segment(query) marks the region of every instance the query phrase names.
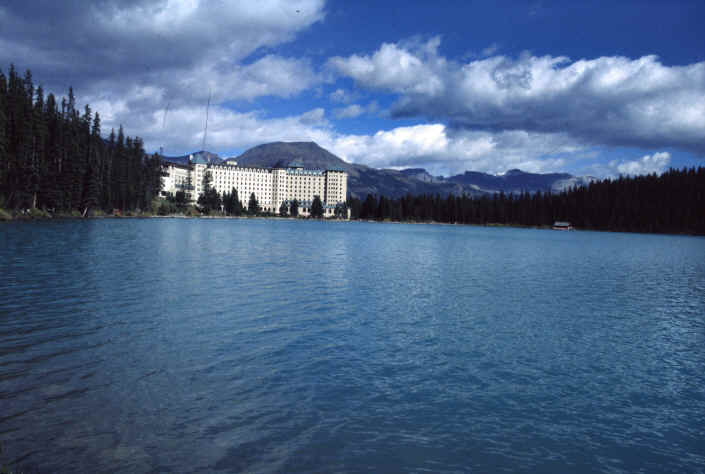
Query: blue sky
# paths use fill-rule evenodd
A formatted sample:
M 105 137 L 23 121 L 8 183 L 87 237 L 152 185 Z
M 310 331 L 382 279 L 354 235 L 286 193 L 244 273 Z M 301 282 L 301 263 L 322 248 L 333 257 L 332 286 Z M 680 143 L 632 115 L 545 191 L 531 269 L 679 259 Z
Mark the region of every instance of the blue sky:
M 164 147 L 165 154 L 180 154 L 201 149 L 207 97 L 212 95 L 206 148 L 226 156 L 235 155 L 252 146 L 271 141 L 315 141 L 348 161 L 378 167 L 423 167 L 435 174 L 453 174 L 468 170 L 500 173 L 512 168 L 541 172 L 563 171 L 598 176 L 660 172 L 670 167 L 702 166 L 705 153 L 705 1 L 550 2 L 546 1 L 355 2 L 307 0 L 241 2 L 184 0 L 103 0 L 94 2 L 11 2 L 0 5 L 0 64 L 28 68 L 47 89 L 63 95 L 72 84 L 80 102 L 87 102 L 102 115 L 104 133 L 122 123 L 127 133 L 143 137 L 149 152 Z

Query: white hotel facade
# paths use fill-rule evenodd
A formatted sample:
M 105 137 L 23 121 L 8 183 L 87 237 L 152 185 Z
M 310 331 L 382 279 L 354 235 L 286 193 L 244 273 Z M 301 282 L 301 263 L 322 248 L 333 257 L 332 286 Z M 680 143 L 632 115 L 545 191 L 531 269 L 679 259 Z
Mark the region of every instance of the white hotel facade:
M 206 172 L 211 172 L 211 186 L 221 194 L 230 193 L 234 187 L 244 208 L 248 206 L 250 196 L 253 192 L 263 212 L 278 213 L 282 203 L 289 203 L 294 200 L 299 201 L 299 214 L 309 216 L 311 204 L 315 196 L 319 196 L 324 205 L 324 217 L 333 217 L 336 204 L 346 203 L 347 189 L 347 173 L 341 169 L 320 170 L 316 169 L 305 169 L 300 164 L 292 163 L 286 167 L 265 168 L 238 166 L 236 161 L 228 160 L 222 164 L 209 164 L 198 157 L 194 160 L 192 154 L 189 158 L 190 164 L 185 165 L 166 162 L 163 193 L 169 192 L 174 194 L 178 191 L 185 191 L 188 201 L 195 202 L 200 194 L 204 192 L 203 179 Z

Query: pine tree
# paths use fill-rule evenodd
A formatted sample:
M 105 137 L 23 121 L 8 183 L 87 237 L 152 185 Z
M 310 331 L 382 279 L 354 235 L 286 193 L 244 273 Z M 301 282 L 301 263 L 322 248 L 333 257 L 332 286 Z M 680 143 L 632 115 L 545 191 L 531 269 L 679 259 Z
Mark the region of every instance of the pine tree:
M 118 207 L 125 209 L 146 208 L 160 191 L 162 175 L 161 162 L 158 156 L 146 157 L 141 138 L 125 137 L 122 131 L 117 139 L 113 133 L 107 146 L 100 134 L 100 117 L 86 105 L 83 115 L 78 115 L 73 88 L 69 89 L 68 100 L 62 97 L 60 111 L 54 94 L 49 94 L 45 102 L 43 88 L 34 86 L 31 72 L 27 71 L 23 79 L 19 77 L 12 64 L 6 77 L 0 70 L 0 201 L 11 208 L 41 207 L 51 209 L 75 210 L 101 206 L 107 209 Z
M 83 205 L 85 210 L 98 207 L 101 201 L 101 190 L 102 184 L 101 175 L 101 162 L 102 140 L 100 136 L 100 118 L 97 111 L 93 119 L 90 138 L 88 144 L 88 161 L 84 187 L 84 194 Z
M 242 215 L 243 211 L 243 206 L 240 200 L 237 189 L 233 187 L 232 190 L 233 210 L 233 215 L 238 216 Z
M 46 112 L 43 93 L 43 89 L 40 85 L 36 91 L 36 100 L 33 108 L 32 121 L 32 151 L 30 167 L 30 191 L 32 195 L 32 208 L 36 208 L 39 197 L 39 193 L 43 192 L 42 183 L 46 181 L 45 176 L 49 173 L 48 166 L 47 148 L 48 130 L 46 119 Z
M 7 84 L 5 76 L 0 69 L 0 206 L 2 206 L 5 199 L 4 193 L 7 188 L 8 147 L 7 140 L 7 117 L 6 113 L 7 103 Z
M 347 218 L 347 214 L 348 208 L 347 204 L 343 203 L 338 203 L 335 207 L 334 214 L 336 218 L 343 219 Z M 400 217 L 400 221 L 404 219 Z
M 377 201 L 375 197 L 370 194 L 368 194 L 364 202 L 361 207 L 360 212 L 360 219 L 372 219 L 375 217 L 377 206 Z
M 229 215 L 240 215 L 242 211 L 241 204 L 239 201 L 237 190 L 233 187 L 230 193 L 224 193 L 222 199 L 225 212 Z
M 18 207 L 16 197 L 20 171 L 19 165 L 21 148 L 21 129 L 23 121 L 21 110 L 24 93 L 24 89 L 21 84 L 13 65 L 11 63 L 8 73 L 6 99 L 5 98 L 6 124 L 5 179 L 4 187 L 5 193 L 5 200 L 8 207 Z
M 185 191 L 181 190 L 176 192 L 174 197 L 174 201 L 179 211 L 183 211 L 186 208 L 187 204 L 186 194 Z
M 198 196 L 197 203 L 204 214 L 209 214 L 213 211 L 220 211 L 220 207 L 222 202 L 221 198 L 217 190 L 212 185 L 212 177 L 211 172 L 207 170 L 202 179 L 203 192 Z
M 126 142 L 122 125 L 120 125 L 114 149 L 112 162 L 113 164 L 112 168 L 114 177 L 113 182 L 113 198 L 114 206 L 124 210 L 128 209 L 128 163 L 126 149 Z
M 316 195 L 315 194 L 311 207 L 311 211 L 310 213 L 312 217 L 317 218 L 322 218 L 323 216 L 324 211 L 322 203 L 320 196 Z
M 248 209 L 248 213 L 251 215 L 255 215 L 259 213 L 260 211 L 260 207 L 257 199 L 256 198 L 254 191 L 249 198 Z
M 202 188 L 204 193 L 206 193 L 210 188 L 212 184 L 212 175 L 210 171 L 206 170 L 203 175 L 202 182 Z
M 114 166 L 113 158 L 116 146 L 116 137 L 114 129 L 111 130 L 108 141 L 107 146 L 104 152 L 102 169 L 101 174 L 102 183 L 101 187 L 102 191 L 101 200 L 101 206 L 105 211 L 109 211 L 116 207 L 114 201 L 115 196 L 114 193 L 115 188 L 113 184 L 115 178 L 113 166 Z

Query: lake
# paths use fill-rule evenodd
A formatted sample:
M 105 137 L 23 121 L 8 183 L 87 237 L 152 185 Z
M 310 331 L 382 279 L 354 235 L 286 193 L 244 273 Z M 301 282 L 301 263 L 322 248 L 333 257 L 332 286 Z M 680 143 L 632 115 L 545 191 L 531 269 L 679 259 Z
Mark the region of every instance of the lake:
M 705 238 L 698 237 L 453 226 L 245 219 L 107 219 L 0 223 L 0 465 L 13 463 L 43 472 L 483 472 L 495 471 L 570 472 L 692 472 L 705 470 Z

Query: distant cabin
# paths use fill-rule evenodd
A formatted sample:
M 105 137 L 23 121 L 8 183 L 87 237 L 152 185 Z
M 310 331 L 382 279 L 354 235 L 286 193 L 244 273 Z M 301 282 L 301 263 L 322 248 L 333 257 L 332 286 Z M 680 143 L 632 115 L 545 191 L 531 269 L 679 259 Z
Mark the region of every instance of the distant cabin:
M 553 225 L 553 230 L 574 230 L 574 229 L 570 222 L 562 221 L 555 221 Z

